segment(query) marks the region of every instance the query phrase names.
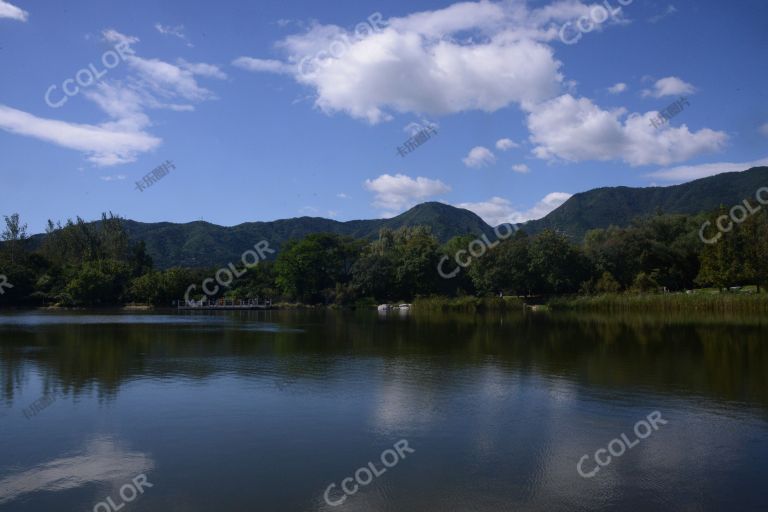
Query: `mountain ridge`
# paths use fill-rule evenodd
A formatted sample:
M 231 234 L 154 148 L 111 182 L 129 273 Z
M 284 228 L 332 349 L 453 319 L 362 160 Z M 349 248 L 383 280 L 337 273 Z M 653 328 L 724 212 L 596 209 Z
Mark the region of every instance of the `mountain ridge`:
M 458 235 L 491 235 L 494 229 L 471 211 L 436 202 L 429 202 L 417 205 L 397 216 L 386 219 L 366 219 L 343 221 L 306 216 L 268 221 L 245 222 L 231 227 L 225 227 L 203 221 L 194 221 L 187 223 L 143 223 L 131 220 L 124 221 L 130 240 L 144 240 L 148 252 L 154 259 L 158 268 L 168 268 L 172 266 L 187 266 L 191 267 L 223 265 L 230 261 L 237 261 L 244 250 L 263 240 L 269 242 L 271 247 L 277 249 L 288 240 L 305 237 L 309 234 L 323 232 L 358 238 L 375 238 L 383 228 L 396 229 L 406 226 L 427 225 L 442 242 Z
M 647 187 L 602 187 L 575 194 L 559 207 L 541 219 L 526 222 L 522 227 L 529 233 L 537 233 L 548 228 L 562 231 L 580 241 L 589 229 L 606 228 L 611 225 L 626 226 L 635 218 L 659 211 L 670 214 L 695 214 L 711 211 L 722 205 L 730 207 L 739 203 L 744 199 L 752 198 L 760 187 L 768 186 L 768 167 L 754 167 L 744 171 L 723 173 L 676 185 Z
M 325 232 L 357 238 L 375 238 L 381 229 L 421 225 L 429 226 L 440 241 L 444 242 L 455 236 L 466 235 L 494 237 L 494 228 L 472 211 L 437 202 L 424 202 L 396 216 L 386 219 L 361 219 L 345 221 L 306 216 L 268 221 L 250 221 L 227 227 L 202 221 L 146 223 L 125 219 L 125 225 L 129 238 L 134 241 L 143 240 L 157 267 L 163 269 L 175 266 L 190 267 L 220 266 L 239 259 L 242 252 L 265 239 L 275 251 L 289 240 L 304 237 L 313 233 Z M 661 187 L 601 187 L 578 193 L 543 218 L 517 225 L 531 235 L 547 229 L 554 229 L 569 235 L 578 243 L 590 229 L 627 226 L 635 218 L 650 215 L 658 211 L 671 214 L 697 214 L 714 210 L 722 204 L 729 207 L 753 196 L 760 187 L 768 186 L 768 167 L 756 167 L 745 171 L 724 173 L 681 184 Z M 39 243 L 45 235 L 34 235 L 32 243 Z

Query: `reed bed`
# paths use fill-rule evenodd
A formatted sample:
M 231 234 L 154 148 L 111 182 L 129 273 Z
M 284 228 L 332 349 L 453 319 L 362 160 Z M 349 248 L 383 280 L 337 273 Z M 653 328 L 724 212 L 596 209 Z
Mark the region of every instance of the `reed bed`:
M 684 312 L 688 311 L 722 313 L 768 313 L 768 294 L 710 293 L 698 293 L 690 294 L 677 293 L 673 294 L 606 294 L 594 296 L 562 297 L 550 300 L 549 305 L 554 310 L 578 310 L 612 312 L 643 311 Z

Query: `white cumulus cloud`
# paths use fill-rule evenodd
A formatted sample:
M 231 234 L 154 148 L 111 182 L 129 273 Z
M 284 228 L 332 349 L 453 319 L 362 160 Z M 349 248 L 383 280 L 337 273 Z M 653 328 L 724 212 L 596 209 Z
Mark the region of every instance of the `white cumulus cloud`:
M 519 144 L 508 138 L 503 138 L 498 140 L 495 145 L 498 150 L 502 151 L 506 151 L 510 149 L 519 147 Z
M 386 27 L 359 35 L 334 25 L 314 25 L 307 32 L 291 35 L 278 42 L 277 47 L 287 54 L 286 60 L 296 81 L 314 89 L 317 95 L 315 105 L 327 113 L 344 112 L 353 117 L 375 123 L 390 119 L 393 113 L 446 114 L 472 110 L 492 112 L 516 103 L 539 102 L 558 93 L 562 79 L 553 49 L 544 43 L 557 37 L 557 30 L 551 25 L 554 18 L 563 14 L 558 11 L 529 10 L 524 3 L 496 3 L 483 0 L 477 2 L 461 2 L 439 10 L 419 12 L 405 17 L 388 19 Z M 274 65 L 267 68 L 259 65 L 254 71 L 282 72 L 284 68 Z M 476 33 L 476 37 L 466 38 L 467 32 Z
M 515 106 L 527 114 L 531 140 L 539 143 L 534 153 L 543 158 L 622 160 L 636 166 L 648 163 L 667 165 L 723 147 L 727 135 L 706 128 L 691 134 L 687 127 L 662 129 L 654 133 L 642 126 L 647 120 L 623 120 L 624 110 L 604 111 L 587 99 L 576 101 L 576 109 L 566 104 L 571 95 L 561 96 L 576 84 L 562 75 L 562 63 L 555 58 L 555 46 L 562 24 L 589 15 L 596 5 L 578 0 L 556 0 L 537 8 L 522 0 L 458 2 L 445 7 L 382 20 L 375 31 L 368 28 L 360 32 L 336 25 L 315 23 L 274 43 L 280 59 L 241 57 L 234 61 L 235 65 L 252 71 L 282 74 L 313 90 L 315 107 L 327 114 L 340 113 L 373 124 L 391 120 L 398 114 L 438 116 L 470 111 L 493 112 Z M 658 97 L 695 92 L 695 87 L 672 75 L 657 81 L 645 94 Z M 628 22 L 619 15 L 601 25 L 620 25 Z M 624 82 L 609 88 L 615 94 L 629 89 Z M 554 117 L 566 118 L 564 126 L 548 123 Z M 559 117 L 553 106 L 571 107 Z M 586 141 L 586 149 L 577 147 Z
M 0 18 L 8 18 L 13 19 L 24 22 L 28 21 L 29 13 L 18 7 L 3 0 L 0 0 Z
M 450 187 L 441 181 L 422 177 L 413 178 L 402 174 L 391 175 L 383 174 L 372 180 L 365 180 L 364 187 L 375 194 L 373 206 L 384 211 L 386 216 L 394 215 L 428 198 L 450 192 Z
M 671 76 L 659 80 L 655 83 L 652 89 L 647 89 L 643 91 L 643 96 L 652 96 L 658 98 L 666 96 L 675 96 L 695 93 L 696 89 L 692 84 L 688 83 L 677 77 Z
M 504 223 L 511 223 L 515 224 L 537 219 L 542 218 L 568 200 L 573 195 L 563 192 L 554 192 L 547 195 L 528 210 L 522 210 L 516 209 L 509 200 L 499 197 L 493 197 L 486 201 L 475 203 L 464 203 L 456 204 L 455 206 L 469 210 L 475 213 L 492 226 L 497 226 Z
M 529 173 L 530 171 L 529 167 L 525 164 L 518 164 L 512 166 L 512 170 L 515 172 L 524 174 L 525 173 Z
M 495 155 L 488 149 L 482 146 L 478 146 L 471 149 L 468 155 L 461 161 L 468 167 L 479 168 L 494 164 L 496 161 Z
M 608 88 L 608 91 L 612 94 L 619 94 L 627 90 L 628 87 L 626 83 L 616 83 L 616 84 Z
M 558 158 L 575 162 L 589 160 L 622 160 L 632 166 L 653 164 L 666 165 L 684 161 L 700 154 L 723 149 L 728 139 L 727 133 L 706 129 L 690 132 L 687 126 L 675 127 L 667 125 L 658 130 L 649 123 L 656 113 L 634 114 L 626 117 L 626 109 L 603 110 L 587 98 L 576 98 L 567 94 L 536 107 L 528 116 L 528 125 L 534 145 L 534 153 L 537 157 L 550 160 Z

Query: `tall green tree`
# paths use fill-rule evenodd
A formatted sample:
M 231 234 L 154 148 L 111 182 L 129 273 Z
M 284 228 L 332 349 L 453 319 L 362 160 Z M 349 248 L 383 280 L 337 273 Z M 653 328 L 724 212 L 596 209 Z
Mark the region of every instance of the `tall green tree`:
M 391 256 L 375 253 L 371 251 L 363 255 L 357 260 L 352 269 L 352 288 L 358 297 L 365 298 L 373 298 L 379 301 L 387 301 L 399 299 L 393 287 L 395 280 L 395 267 Z
M 394 244 L 395 280 L 394 284 L 399 296 L 405 299 L 410 299 L 418 295 L 425 295 L 433 293 L 437 289 L 439 277 L 437 267 L 440 258 L 438 241 L 429 228 L 424 226 L 416 226 L 414 227 L 404 227 L 395 231 Z
M 24 242 L 27 238 L 27 224 L 21 224 L 19 214 L 15 213 L 9 216 L 4 216 L 6 226 L 0 236 L 5 243 L 10 255 L 10 262 L 13 264 L 23 249 Z
M 476 290 L 474 281 L 470 271 L 475 261 L 470 262 L 469 267 L 465 268 L 461 268 L 456 260 L 458 256 L 460 261 L 465 261 L 460 257 L 467 251 L 469 246 L 477 237 L 470 235 L 465 235 L 453 237 L 440 248 L 440 259 L 447 258 L 442 265 L 441 269 L 443 274 L 454 277 L 447 278 L 441 275 L 442 280 L 439 284 L 439 291 L 450 296 L 473 294 Z
M 127 299 L 125 294 L 130 277 L 130 267 L 125 263 L 113 260 L 101 260 L 97 261 L 84 263 L 81 268 L 76 271 L 66 287 L 66 292 L 72 300 L 75 305 L 95 306 L 104 305 L 120 305 Z
M 715 243 L 707 244 L 702 243 L 703 249 L 700 256 L 701 262 L 700 271 L 696 279 L 697 283 L 704 286 L 710 285 L 722 290 L 738 283 L 743 274 L 739 249 L 741 245 L 741 239 L 732 229 L 719 238 Z M 712 224 L 716 226 L 716 218 L 727 214 L 727 210 L 722 206 L 720 210 L 711 220 Z
M 312 234 L 303 239 L 287 243 L 278 256 L 275 263 L 276 284 L 283 293 L 290 297 L 306 303 L 314 303 L 328 300 L 328 294 L 335 290 L 337 283 L 347 283 L 350 279 L 358 245 L 350 239 L 334 234 Z
M 474 284 L 478 291 L 484 294 L 503 292 L 509 292 L 515 295 L 528 295 L 536 285 L 531 270 L 530 241 L 528 236 L 522 231 L 518 231 L 514 237 L 500 242 L 498 246 L 488 249 L 486 253 L 475 260 L 469 270 Z
M 538 281 L 537 288 L 542 293 L 572 293 L 578 291 L 581 285 L 590 275 L 590 265 L 588 260 L 579 248 L 572 244 L 567 237 L 552 230 L 545 230 L 532 241 L 530 247 L 530 268 L 534 278 Z
M 739 227 L 740 247 L 740 256 L 742 260 L 742 271 L 744 280 L 757 286 L 758 293 L 768 285 L 768 215 L 764 210 L 751 216 Z

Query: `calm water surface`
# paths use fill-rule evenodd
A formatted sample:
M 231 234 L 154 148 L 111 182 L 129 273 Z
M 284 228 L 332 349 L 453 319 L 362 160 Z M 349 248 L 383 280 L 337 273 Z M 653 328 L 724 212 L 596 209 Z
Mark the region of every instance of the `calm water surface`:
M 221 313 L 217 314 L 26 313 L 0 314 L 0 511 L 102 511 L 107 497 L 123 512 L 162 511 L 392 511 L 767 510 L 768 501 L 768 319 L 741 319 L 527 315 L 420 315 L 379 317 L 376 312 L 280 312 Z M 341 482 L 372 461 L 381 472 L 381 454 L 403 439 L 413 451 L 338 506 L 329 506 L 323 494 L 335 482 L 330 501 L 342 499 Z M 576 466 L 585 454 L 584 472 L 595 469 L 594 453 L 625 433 L 636 444 L 634 425 L 655 411 L 667 422 L 588 479 L 580 476 Z M 142 473 L 152 485 L 134 500 L 122 502 L 120 490 Z

